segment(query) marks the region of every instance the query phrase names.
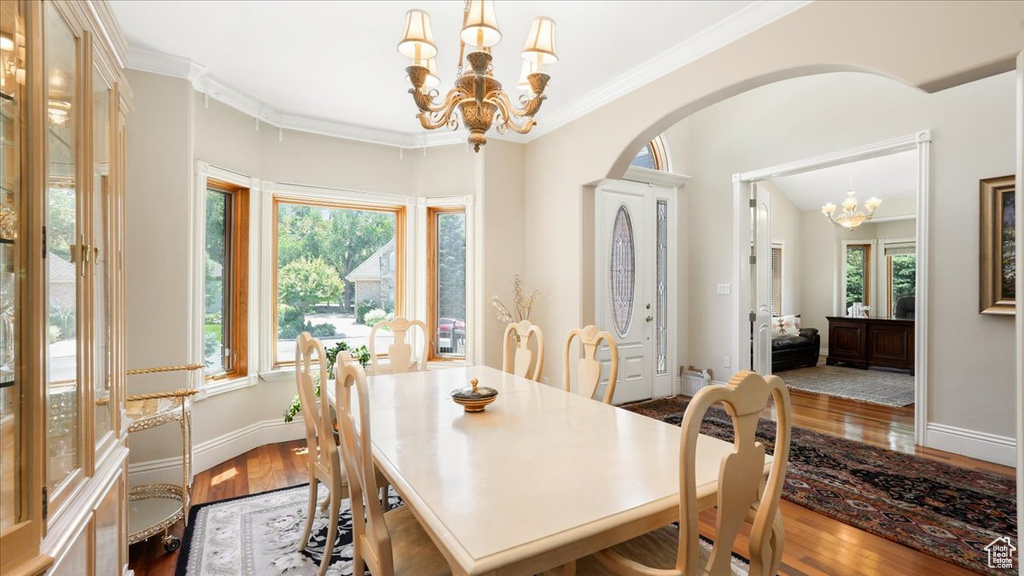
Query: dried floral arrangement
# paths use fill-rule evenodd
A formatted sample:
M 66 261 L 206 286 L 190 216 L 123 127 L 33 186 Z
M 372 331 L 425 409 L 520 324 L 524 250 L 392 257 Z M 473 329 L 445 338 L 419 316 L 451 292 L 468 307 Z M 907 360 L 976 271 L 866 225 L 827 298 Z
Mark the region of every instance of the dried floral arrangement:
M 513 305 L 512 310 L 501 301 L 497 295 L 492 296 L 492 305 L 495 309 L 497 318 L 505 323 L 518 322 L 529 319 L 532 312 L 532 309 L 541 292 L 535 289 L 527 295 L 524 291 L 521 277 L 518 273 L 513 276 L 512 286 L 513 288 Z

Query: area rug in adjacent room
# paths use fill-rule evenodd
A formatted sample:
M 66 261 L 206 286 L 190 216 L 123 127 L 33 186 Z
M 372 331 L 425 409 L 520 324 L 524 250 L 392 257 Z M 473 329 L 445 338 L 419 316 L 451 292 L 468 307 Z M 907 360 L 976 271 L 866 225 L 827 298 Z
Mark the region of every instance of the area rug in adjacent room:
M 820 365 L 813 367 L 782 371 L 776 374 L 791 388 L 803 391 L 895 407 L 901 407 L 911 405 L 915 403 L 914 376 L 907 373 L 877 369 L 866 370 L 841 366 Z
M 176 576 L 304 576 L 316 574 L 323 554 L 328 530 L 326 513 L 318 510 L 305 553 L 297 551 L 306 516 L 308 485 L 303 485 L 197 505 L 192 507 L 176 569 Z M 353 576 L 351 507 L 349 499 L 343 499 L 341 505 L 338 534 L 326 576 Z M 732 564 L 734 574 L 747 575 L 750 561 L 733 553 Z M 700 544 L 708 553 L 714 543 L 701 536 Z M 401 499 L 391 491 L 391 506 L 401 505 Z M 321 501 L 328 494 L 321 484 L 318 496 Z M 373 576 L 367 569 L 364 576 Z
M 997 575 L 1018 574 L 1017 567 L 1011 570 L 989 568 L 986 547 L 998 537 L 1016 535 L 1015 481 L 1013 477 L 959 467 L 921 457 L 893 451 L 793 426 L 788 470 L 783 495 L 785 499 L 845 523 L 977 572 Z M 671 397 L 626 406 L 632 411 L 680 426 L 688 401 L 685 397 Z M 708 412 L 702 424 L 702 433 L 732 441 L 732 422 L 723 409 L 715 407 Z M 775 422 L 762 418 L 757 435 L 771 453 L 775 434 Z

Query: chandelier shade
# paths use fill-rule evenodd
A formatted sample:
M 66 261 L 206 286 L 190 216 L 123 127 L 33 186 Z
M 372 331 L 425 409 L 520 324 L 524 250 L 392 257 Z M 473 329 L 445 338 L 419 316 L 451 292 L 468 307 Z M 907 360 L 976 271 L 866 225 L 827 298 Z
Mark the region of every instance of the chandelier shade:
M 462 41 L 466 44 L 480 49 L 489 48 L 498 44 L 502 37 L 494 13 L 493 0 L 470 0 L 465 13 L 465 21 L 460 36 Z
M 440 80 L 434 59 L 437 53 L 429 15 L 420 9 L 407 12 L 404 34 L 397 51 L 413 60 L 406 71 L 412 87 L 409 91 L 419 111 L 417 117 L 424 128 L 430 130 L 446 127 L 454 130 L 463 124 L 469 131 L 468 141 L 478 153 L 487 140 L 486 134 L 493 125 L 501 135 L 509 130 L 526 135 L 536 124 L 534 118 L 546 97 L 544 91 L 551 77 L 541 69 L 544 64 L 558 61 L 554 40 L 554 20 L 542 16 L 534 20 L 522 54 L 524 60 L 517 87 L 528 93 L 518 97 L 518 108 L 494 76 L 490 47 L 502 40 L 491 0 L 466 0 L 458 61 L 458 73 L 452 88 L 438 101 Z
M 522 53 L 523 59 L 540 65 L 554 63 L 558 61 L 555 45 L 555 22 L 550 17 L 537 17 L 533 22 Z
M 434 40 L 431 22 L 429 14 L 419 9 L 413 9 L 406 13 L 405 30 L 401 41 L 398 46 L 398 50 L 402 55 L 417 61 L 424 61 L 434 58 L 437 54 L 437 48 Z

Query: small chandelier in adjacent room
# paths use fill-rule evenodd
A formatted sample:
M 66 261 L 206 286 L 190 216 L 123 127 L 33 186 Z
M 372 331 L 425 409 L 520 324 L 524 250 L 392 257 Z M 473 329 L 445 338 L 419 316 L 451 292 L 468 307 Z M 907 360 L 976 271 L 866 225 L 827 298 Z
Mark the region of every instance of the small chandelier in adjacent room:
M 460 126 L 456 111 L 461 115 L 462 123 L 470 132 L 468 140 L 477 152 L 486 142 L 486 133 L 494 123 L 498 132 L 503 133 L 510 129 L 518 133 L 527 134 L 536 123 L 534 117 L 545 97 L 543 93 L 550 77 L 542 68 L 558 60 L 554 40 L 555 21 L 547 17 L 539 17 L 534 20 L 522 53 L 523 62 L 518 87 L 527 93 L 518 98 L 521 108 L 517 108 L 494 76 L 491 50 L 502 38 L 495 18 L 492 0 L 467 0 L 461 34 L 457 76 L 454 85 L 440 102 L 434 102 L 439 91 L 432 89 L 441 84 L 434 60 L 438 52 L 434 41 L 430 15 L 419 9 L 407 11 L 404 35 L 397 48 L 401 54 L 412 59 L 412 65 L 405 69 L 413 86 L 410 91 L 419 110 L 418 117 L 423 127 L 430 130 L 446 126 L 454 130 Z M 466 54 L 467 44 L 473 49 Z
M 853 187 L 851 175 L 850 180 L 850 188 L 845 199 L 842 204 L 842 211 L 837 213 L 837 206 L 831 202 L 822 207 L 822 213 L 833 223 L 848 229 L 855 228 L 871 218 L 881 203 L 880 199 L 873 197 L 868 199 L 864 204 L 864 212 L 857 209 L 858 204 Z

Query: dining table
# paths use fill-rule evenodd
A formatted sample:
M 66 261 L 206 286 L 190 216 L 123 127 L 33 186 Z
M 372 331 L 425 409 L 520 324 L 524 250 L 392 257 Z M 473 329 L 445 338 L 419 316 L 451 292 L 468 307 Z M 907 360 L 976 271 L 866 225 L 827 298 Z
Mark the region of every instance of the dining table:
M 454 575 L 535 575 L 679 520 L 680 427 L 485 366 L 455 366 L 416 372 L 374 375 L 368 378 L 372 451 L 377 467 L 394 487 L 451 566 Z M 733 444 L 701 434 L 697 443 L 696 480 L 699 509 L 715 507 L 721 459 L 733 450 Z M 497 399 L 482 412 L 466 412 L 451 399 L 452 390 L 469 386 L 472 379 L 498 391 Z M 328 386 L 329 401 L 336 402 L 337 389 Z

